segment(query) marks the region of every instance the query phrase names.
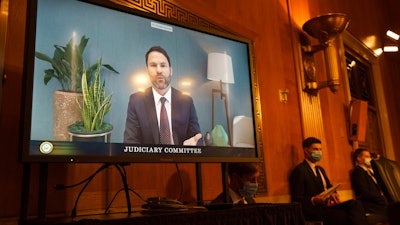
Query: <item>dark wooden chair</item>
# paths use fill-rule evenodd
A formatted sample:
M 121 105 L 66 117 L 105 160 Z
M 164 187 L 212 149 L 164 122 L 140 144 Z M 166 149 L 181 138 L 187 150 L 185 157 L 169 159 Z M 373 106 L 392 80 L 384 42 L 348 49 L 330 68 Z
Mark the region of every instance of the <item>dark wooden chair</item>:
M 371 162 L 372 166 L 374 170 L 376 179 L 389 203 L 388 211 L 389 223 L 394 225 L 396 224 L 400 224 L 400 165 L 398 162 L 388 159 L 384 157 L 379 157 L 379 156 Z

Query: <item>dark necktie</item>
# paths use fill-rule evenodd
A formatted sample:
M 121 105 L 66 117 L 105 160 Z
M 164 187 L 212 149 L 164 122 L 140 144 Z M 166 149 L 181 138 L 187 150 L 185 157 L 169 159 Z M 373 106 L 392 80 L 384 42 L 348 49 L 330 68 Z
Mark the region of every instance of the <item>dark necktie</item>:
M 377 181 L 375 177 L 373 172 L 372 172 L 368 169 L 367 168 L 367 172 L 374 182 L 377 184 Z
M 383 194 L 379 185 L 373 172 L 368 169 L 367 168 L 367 172 L 368 174 L 371 178 L 375 184 L 376 188 L 380 191 L 383 196 Z
M 320 185 L 323 189 L 324 190 L 325 189 L 321 175 L 320 171 L 318 166 L 315 167 L 315 168 L 317 175 L 318 181 Z
M 160 143 L 163 144 L 171 144 L 171 139 L 169 123 L 167 112 L 165 106 L 166 99 L 165 97 L 161 97 L 160 99 L 161 103 L 160 118 Z

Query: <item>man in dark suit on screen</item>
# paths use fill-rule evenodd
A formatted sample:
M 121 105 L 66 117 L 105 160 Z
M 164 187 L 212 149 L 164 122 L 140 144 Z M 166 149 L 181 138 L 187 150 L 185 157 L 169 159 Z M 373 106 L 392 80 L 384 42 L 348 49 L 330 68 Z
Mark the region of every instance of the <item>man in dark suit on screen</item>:
M 169 56 L 165 50 L 157 45 L 148 50 L 146 54 L 146 64 L 148 73 L 152 86 L 141 92 L 134 93 L 130 97 L 127 114 L 124 136 L 124 143 L 143 144 L 189 145 L 202 145 L 202 137 L 195 108 L 191 97 L 171 87 L 172 69 Z

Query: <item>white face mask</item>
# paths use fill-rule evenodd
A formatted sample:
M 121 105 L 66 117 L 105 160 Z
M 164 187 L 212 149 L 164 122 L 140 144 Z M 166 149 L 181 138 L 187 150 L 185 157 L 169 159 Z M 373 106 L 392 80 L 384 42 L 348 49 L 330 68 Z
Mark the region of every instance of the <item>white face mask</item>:
M 365 158 L 364 163 L 366 166 L 371 166 L 371 158 Z

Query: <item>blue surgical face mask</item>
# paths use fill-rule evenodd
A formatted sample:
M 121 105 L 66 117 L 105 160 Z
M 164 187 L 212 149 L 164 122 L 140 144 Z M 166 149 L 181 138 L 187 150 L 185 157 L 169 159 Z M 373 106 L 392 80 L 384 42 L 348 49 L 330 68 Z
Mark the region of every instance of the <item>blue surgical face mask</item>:
M 243 188 L 239 190 L 241 195 L 244 197 L 250 197 L 255 195 L 258 190 L 258 183 L 245 182 Z
M 319 162 L 322 158 L 322 151 L 313 151 L 312 153 L 311 151 L 310 157 L 312 162 Z

